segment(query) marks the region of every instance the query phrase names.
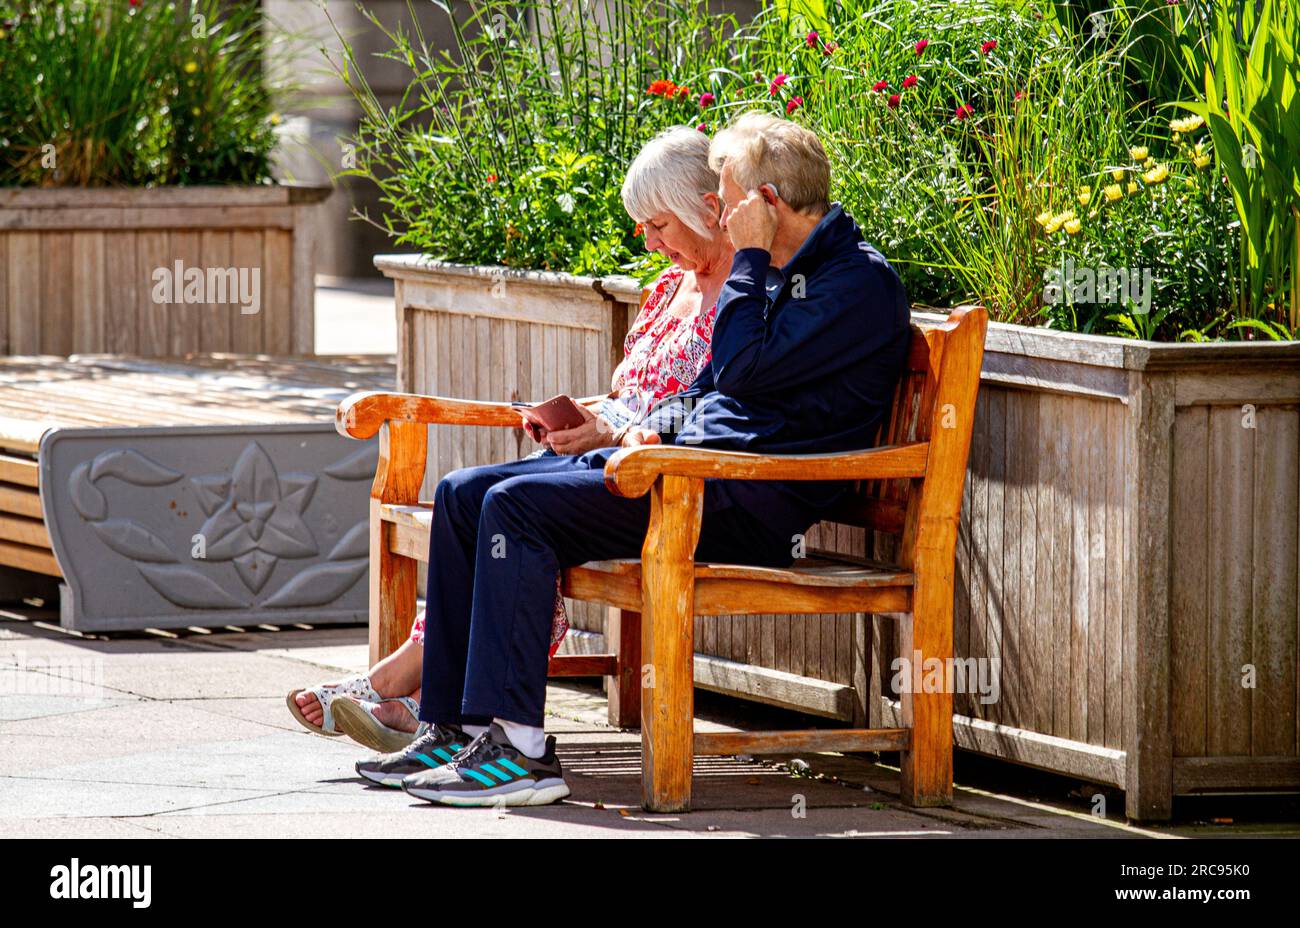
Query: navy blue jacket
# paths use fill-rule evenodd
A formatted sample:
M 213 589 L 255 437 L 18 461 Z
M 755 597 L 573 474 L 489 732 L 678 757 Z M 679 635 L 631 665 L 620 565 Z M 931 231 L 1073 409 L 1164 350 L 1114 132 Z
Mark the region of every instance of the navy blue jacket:
M 712 343 L 712 360 L 689 389 L 668 404 L 685 403 L 689 411 L 674 434 L 665 427 L 664 440 L 686 445 L 770 453 L 824 453 L 870 448 L 890 407 L 910 343 L 910 308 L 901 279 L 880 253 L 865 242 L 853 219 L 835 204 L 784 268 L 772 268 L 766 249 L 739 250 L 718 301 Z M 811 521 L 844 493 L 847 482 L 763 482 L 779 488 L 793 521 Z M 744 504 L 744 481 L 725 481 L 736 502 Z

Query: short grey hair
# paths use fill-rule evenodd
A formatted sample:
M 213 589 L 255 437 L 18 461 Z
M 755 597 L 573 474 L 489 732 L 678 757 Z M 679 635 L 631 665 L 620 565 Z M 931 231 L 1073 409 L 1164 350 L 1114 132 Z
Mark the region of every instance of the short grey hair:
M 778 118 L 764 112 L 752 111 L 743 114 L 715 136 L 711 146 L 710 166 L 720 174 L 725 164 L 730 166 L 733 180 L 743 190 L 753 190 L 764 184 L 774 184 L 781 198 L 795 211 L 820 215 L 829 211 L 830 170 L 828 157 L 815 133 L 787 119 Z
M 704 132 L 684 126 L 666 129 L 645 144 L 628 169 L 621 191 L 623 203 L 629 215 L 638 222 L 645 222 L 663 211 L 670 212 L 700 236 L 710 237 L 714 234 L 707 223 L 712 214 L 703 199 L 704 194 L 717 193 L 719 184 L 718 174 L 709 164 L 710 140 Z

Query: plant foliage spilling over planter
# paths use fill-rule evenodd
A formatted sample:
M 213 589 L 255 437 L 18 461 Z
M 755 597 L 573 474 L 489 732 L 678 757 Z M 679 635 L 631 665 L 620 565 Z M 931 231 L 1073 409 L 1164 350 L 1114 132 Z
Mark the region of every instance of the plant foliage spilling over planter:
M 1038 0 L 847 0 L 835 4 L 798 0 L 766 4 L 748 23 L 676 0 L 586 0 L 565 4 L 480 1 L 443 7 L 455 32 L 454 48 L 432 48 L 416 27 L 389 28 L 390 58 L 411 71 L 409 90 L 395 108 L 380 103 L 348 48 L 336 67 L 363 105 L 355 173 L 375 179 L 388 210 L 382 221 L 402 245 L 448 260 L 595 274 L 655 270 L 658 259 L 639 257 L 635 229 L 618 202 L 623 173 L 640 146 L 666 125 L 687 124 L 712 132 L 738 112 L 758 108 L 801 122 L 820 134 L 832 163 L 833 192 L 902 274 L 914 303 L 945 307 L 973 300 L 988 304 L 1002 321 L 1158 340 L 1295 336 L 1296 211 L 1300 202 L 1294 141 L 1297 74 L 1294 4 L 1270 0 L 1244 20 L 1231 0 L 1144 1 L 1111 6 Z

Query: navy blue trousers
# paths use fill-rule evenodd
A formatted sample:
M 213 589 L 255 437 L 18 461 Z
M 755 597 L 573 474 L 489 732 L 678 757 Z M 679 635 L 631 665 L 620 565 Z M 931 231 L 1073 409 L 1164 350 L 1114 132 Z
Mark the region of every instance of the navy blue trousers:
M 431 722 L 486 725 L 495 717 L 541 728 L 542 724 L 557 571 L 593 560 L 639 557 L 649 519 L 650 496 L 628 499 L 615 496 L 603 485 L 603 466 L 613 448 L 578 456 L 550 456 L 457 470 L 437 484 L 431 533 L 420 720 Z M 816 518 L 786 515 L 774 520 L 763 502 L 775 491 L 764 483 L 745 483 L 740 499 L 711 480 L 706 482 L 698 559 L 781 567 L 792 563 L 793 534 L 804 531 Z

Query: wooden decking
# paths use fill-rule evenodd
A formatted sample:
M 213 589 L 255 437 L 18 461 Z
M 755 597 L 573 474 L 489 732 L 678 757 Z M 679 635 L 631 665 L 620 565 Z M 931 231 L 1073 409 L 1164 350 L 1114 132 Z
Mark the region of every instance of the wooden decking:
M 272 357 L 260 355 L 210 354 L 163 360 L 104 355 L 0 357 L 0 565 L 60 577 L 40 505 L 37 455 L 42 435 L 51 429 L 64 428 L 251 425 L 332 420 L 337 403 L 352 391 L 393 388 L 396 368 L 391 357 L 363 356 L 311 357 Z

